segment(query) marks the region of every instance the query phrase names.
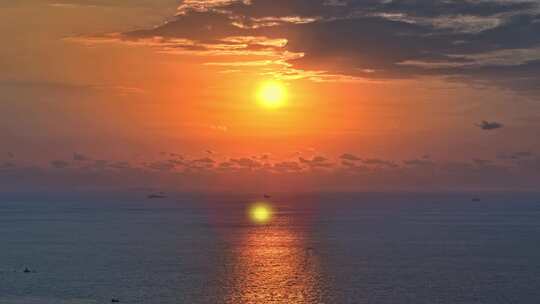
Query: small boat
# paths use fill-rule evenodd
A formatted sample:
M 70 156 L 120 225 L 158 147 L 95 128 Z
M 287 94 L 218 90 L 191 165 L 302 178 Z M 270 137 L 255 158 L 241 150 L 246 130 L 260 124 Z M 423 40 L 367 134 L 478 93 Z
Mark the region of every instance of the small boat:
M 120 303 L 120 300 L 117 298 L 112 298 L 111 301 L 111 303 Z
M 472 201 L 475 202 L 479 202 L 482 200 L 479 198 L 473 198 Z
M 31 273 L 32 271 L 28 268 L 26 267 L 23 272 L 24 273 Z
M 271 195 L 266 194 L 265 193 L 263 197 L 267 199 L 270 199 L 271 197 Z

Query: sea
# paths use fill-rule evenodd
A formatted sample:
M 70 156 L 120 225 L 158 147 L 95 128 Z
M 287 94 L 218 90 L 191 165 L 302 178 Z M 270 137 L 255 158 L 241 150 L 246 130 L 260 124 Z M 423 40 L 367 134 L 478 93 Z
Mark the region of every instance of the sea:
M 461 193 L 332 193 L 271 194 L 266 197 L 262 194 L 212 193 L 167 193 L 166 197 L 149 199 L 145 193 L 0 195 L 0 304 L 69 304 L 126 303 L 140 304 L 227 303 L 446 304 L 477 303 L 540 304 L 540 194 L 503 192 Z M 265 223 L 254 223 L 248 215 L 250 206 L 263 201 L 273 209 L 272 219 Z

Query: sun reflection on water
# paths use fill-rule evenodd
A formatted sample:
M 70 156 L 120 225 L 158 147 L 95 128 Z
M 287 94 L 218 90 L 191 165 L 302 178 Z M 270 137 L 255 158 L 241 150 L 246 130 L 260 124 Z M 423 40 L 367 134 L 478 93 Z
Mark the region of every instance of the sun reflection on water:
M 318 271 L 316 255 L 313 249 L 306 245 L 304 232 L 298 229 L 291 229 L 287 223 L 274 219 L 273 223 L 263 226 L 248 227 L 234 250 L 235 259 L 229 277 L 232 287 L 225 303 L 322 303 L 320 276 Z

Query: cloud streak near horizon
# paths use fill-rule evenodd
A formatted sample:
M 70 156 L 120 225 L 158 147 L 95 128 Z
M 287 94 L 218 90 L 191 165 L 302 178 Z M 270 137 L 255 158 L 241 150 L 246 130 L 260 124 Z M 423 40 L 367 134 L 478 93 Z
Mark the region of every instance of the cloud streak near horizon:
M 163 152 L 159 158 L 145 161 L 111 160 L 100 160 L 81 153 L 74 153 L 72 159 L 59 159 L 50 161 L 48 165 L 42 165 L 20 161 L 0 161 L 0 180 L 4 181 L 6 187 L 17 187 L 43 183 L 56 182 L 72 189 L 99 188 L 115 187 L 119 188 L 142 187 L 148 185 L 155 187 L 190 190 L 217 186 L 226 188 L 241 184 L 247 185 L 249 189 L 255 189 L 253 183 L 260 179 L 291 179 L 298 188 L 303 190 L 360 189 L 414 189 L 419 185 L 456 189 L 485 189 L 503 187 L 516 187 L 522 189 L 533 189 L 540 176 L 540 158 L 533 153 L 524 151 L 498 155 L 495 159 L 474 159 L 467 161 L 438 161 L 425 157 L 399 161 L 366 157 L 362 158 L 349 153 L 334 157 L 317 155 L 310 157 L 298 157 L 286 159 L 273 159 L 267 156 L 260 156 L 232 158 L 226 156 L 216 157 L 188 157 L 173 153 Z M 325 183 L 330 178 L 334 183 Z

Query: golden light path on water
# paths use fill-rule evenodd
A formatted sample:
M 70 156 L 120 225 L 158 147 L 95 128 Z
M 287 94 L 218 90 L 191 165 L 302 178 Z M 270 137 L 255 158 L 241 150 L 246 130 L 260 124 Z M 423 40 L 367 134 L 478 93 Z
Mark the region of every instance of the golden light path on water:
M 276 208 L 267 203 L 256 203 L 249 208 L 250 220 L 256 223 L 246 228 L 233 250 L 234 260 L 230 275 L 232 287 L 227 296 L 226 303 L 252 303 L 256 304 L 277 303 L 283 304 L 292 303 L 322 303 L 322 289 L 317 259 L 313 249 L 307 245 L 305 231 L 291 226 L 292 221 L 285 216 L 280 215 Z

